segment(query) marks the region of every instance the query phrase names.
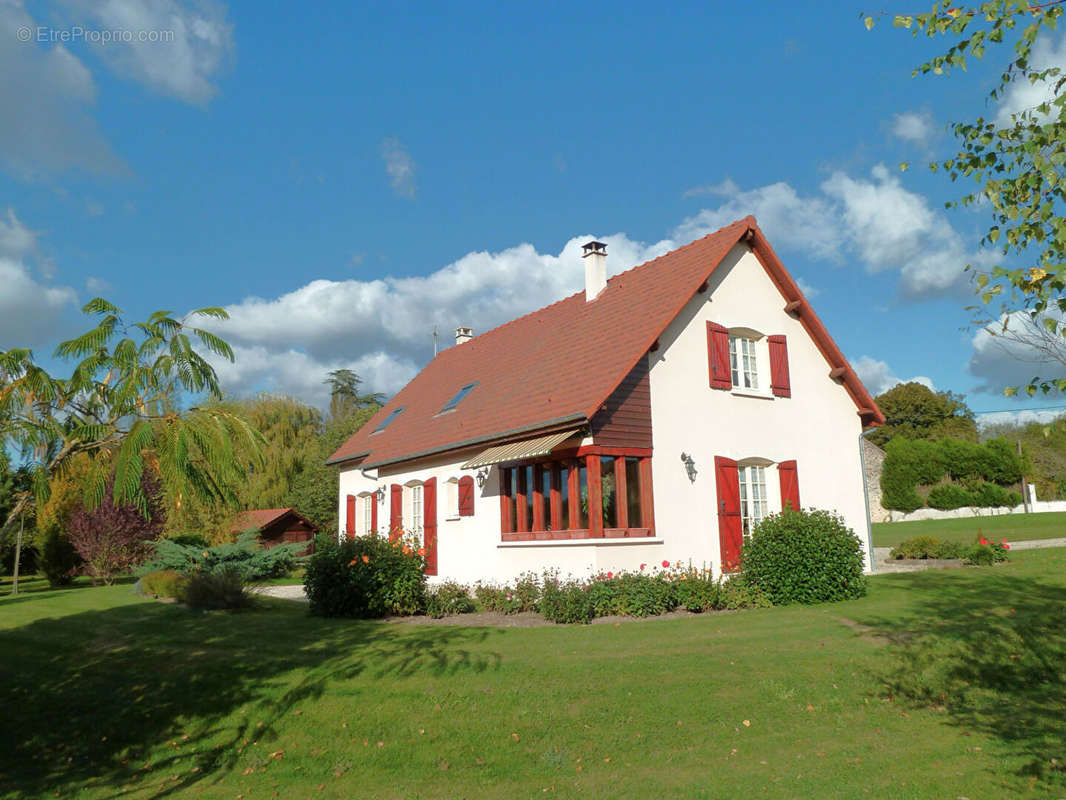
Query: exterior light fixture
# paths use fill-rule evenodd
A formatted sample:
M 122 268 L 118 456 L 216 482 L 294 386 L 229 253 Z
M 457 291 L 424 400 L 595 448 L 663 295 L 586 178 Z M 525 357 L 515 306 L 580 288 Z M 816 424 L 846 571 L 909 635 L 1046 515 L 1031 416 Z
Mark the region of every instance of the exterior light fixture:
M 385 494 L 386 494 L 384 486 L 379 486 L 375 494 L 376 494 L 377 502 L 379 503 L 383 503 L 385 499 Z
M 488 478 L 489 474 L 489 470 L 488 466 L 478 470 L 476 474 L 476 481 L 479 488 L 483 488 Z
M 682 452 L 681 455 L 681 461 L 683 462 L 688 478 L 694 484 L 697 472 L 693 459 L 689 454 Z

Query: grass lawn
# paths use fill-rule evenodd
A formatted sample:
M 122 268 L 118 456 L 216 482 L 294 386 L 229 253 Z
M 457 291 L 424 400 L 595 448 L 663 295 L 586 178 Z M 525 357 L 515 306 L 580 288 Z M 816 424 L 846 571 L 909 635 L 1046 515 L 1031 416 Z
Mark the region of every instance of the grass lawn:
M 1005 538 L 1009 541 L 1017 541 L 1056 538 L 1066 538 L 1066 512 L 1002 515 L 969 518 L 885 523 L 873 523 L 872 528 L 874 545 L 880 547 L 892 547 L 907 539 L 922 535 L 926 535 L 947 541 L 973 542 L 979 531 L 989 538 L 998 541 Z
M 810 608 L 782 608 L 613 625 L 495 629 L 406 625 L 309 618 L 304 604 L 275 600 L 252 612 L 204 614 L 137 598 L 127 586 L 67 589 L 0 599 L 0 797 L 376 798 L 661 797 L 973 798 L 1066 796 L 1066 632 L 1066 549 L 1014 553 L 1006 566 L 875 576 L 865 600 Z

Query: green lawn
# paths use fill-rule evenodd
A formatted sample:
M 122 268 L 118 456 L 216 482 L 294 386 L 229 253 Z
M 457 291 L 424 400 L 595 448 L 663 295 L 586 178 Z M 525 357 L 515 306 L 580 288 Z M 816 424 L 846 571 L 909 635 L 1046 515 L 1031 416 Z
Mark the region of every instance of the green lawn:
M 1005 538 L 1009 541 L 1017 541 L 1056 538 L 1066 538 L 1066 512 L 1003 515 L 968 518 L 886 523 L 873 523 L 872 528 L 874 545 L 880 547 L 891 547 L 916 536 L 925 535 L 948 541 L 974 542 L 979 532 L 991 539 L 998 541 Z
M 956 798 L 1066 796 L 1066 634 L 1066 549 L 1014 553 L 1006 566 L 877 576 L 864 600 L 810 608 L 782 608 L 623 624 L 525 629 L 476 629 L 314 619 L 299 602 L 272 601 L 256 612 L 199 614 L 179 606 L 142 601 L 125 586 L 69 589 L 0 599 L 0 796 L 7 797 L 372 798 L 687 797 Z

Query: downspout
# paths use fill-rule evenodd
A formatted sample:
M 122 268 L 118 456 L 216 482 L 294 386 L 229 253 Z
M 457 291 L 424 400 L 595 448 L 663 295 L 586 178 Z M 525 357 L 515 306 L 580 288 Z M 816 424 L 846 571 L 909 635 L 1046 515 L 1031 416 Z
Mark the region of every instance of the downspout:
M 864 443 L 866 436 L 874 432 L 875 428 L 872 427 L 861 432 L 858 438 L 858 444 L 860 452 L 860 460 L 863 482 L 864 498 L 866 521 L 866 534 L 868 553 L 870 561 L 871 575 L 875 570 L 874 548 L 872 538 L 872 530 L 867 471 Z

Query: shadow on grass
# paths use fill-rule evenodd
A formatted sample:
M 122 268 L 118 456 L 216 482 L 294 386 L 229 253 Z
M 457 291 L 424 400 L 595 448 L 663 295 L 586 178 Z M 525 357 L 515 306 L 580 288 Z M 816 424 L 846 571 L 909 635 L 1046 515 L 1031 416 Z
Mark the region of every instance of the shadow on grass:
M 884 585 L 908 592 L 909 600 L 902 615 L 894 611 L 882 618 L 862 614 L 857 619 L 890 640 L 888 668 L 878 677 L 883 681 L 886 695 L 910 705 L 943 709 L 952 723 L 965 731 L 983 732 L 1003 745 L 1003 755 L 1012 757 L 1014 775 L 1021 782 L 1044 781 L 1058 788 L 1066 786 L 1066 603 L 1066 587 L 997 569 L 959 572 L 935 582 L 922 573 L 886 576 Z M 1006 775 L 1001 765 L 996 774 Z
M 283 601 L 266 601 L 260 611 L 200 614 L 179 606 L 145 603 L 46 619 L 0 633 L 0 704 L 4 714 L 0 738 L 0 797 L 64 796 L 86 787 L 110 788 L 115 795 L 123 785 L 142 784 L 153 776 L 166 783 L 153 796 L 164 796 L 201 782 L 220 780 L 236 765 L 244 739 L 273 740 L 277 723 L 299 704 L 322 696 L 333 684 L 363 675 L 377 679 L 426 672 L 432 676 L 498 669 L 499 655 L 478 647 L 492 632 L 474 629 L 393 627 L 379 623 L 313 619 Z M 170 740 L 180 743 L 167 758 L 158 758 L 159 745 Z M 196 752 L 195 772 L 190 770 L 189 752 Z

